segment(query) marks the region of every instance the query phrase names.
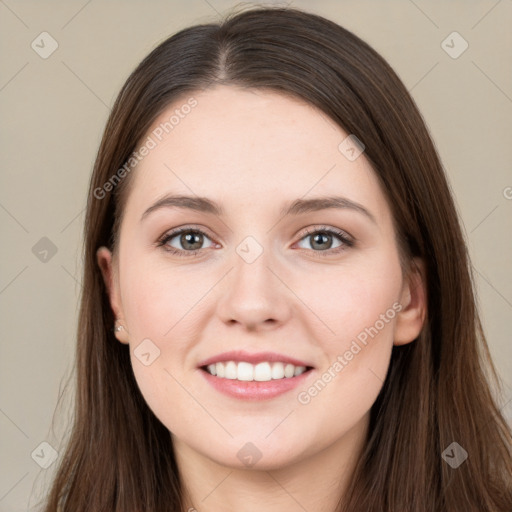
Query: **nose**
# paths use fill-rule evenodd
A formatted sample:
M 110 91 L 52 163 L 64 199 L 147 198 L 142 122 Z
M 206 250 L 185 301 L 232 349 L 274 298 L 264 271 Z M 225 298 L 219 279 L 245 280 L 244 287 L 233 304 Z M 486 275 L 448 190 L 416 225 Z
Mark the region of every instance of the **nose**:
M 293 305 L 293 295 L 280 276 L 280 268 L 266 247 L 261 254 L 253 261 L 245 256 L 243 252 L 235 252 L 233 256 L 233 269 L 226 277 L 221 298 L 217 304 L 217 312 L 222 321 L 227 324 L 235 324 L 252 331 L 275 329 L 286 323 L 290 318 Z

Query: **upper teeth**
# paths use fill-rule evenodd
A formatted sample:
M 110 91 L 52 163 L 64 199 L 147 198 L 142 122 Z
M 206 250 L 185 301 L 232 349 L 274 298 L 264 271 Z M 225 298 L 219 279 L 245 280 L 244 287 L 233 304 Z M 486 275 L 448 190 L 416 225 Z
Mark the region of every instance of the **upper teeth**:
M 218 377 L 243 381 L 267 381 L 285 378 L 290 378 L 301 374 L 306 371 L 306 366 L 297 366 L 280 362 L 268 363 L 270 362 L 264 362 L 254 365 L 247 362 L 241 362 L 229 361 L 227 362 L 220 362 L 208 365 L 207 370 L 210 374 Z

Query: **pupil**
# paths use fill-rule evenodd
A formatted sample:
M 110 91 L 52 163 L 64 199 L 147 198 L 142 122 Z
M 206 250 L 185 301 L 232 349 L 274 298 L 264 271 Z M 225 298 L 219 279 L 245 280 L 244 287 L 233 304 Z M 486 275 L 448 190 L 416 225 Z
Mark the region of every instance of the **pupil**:
M 321 233 L 319 233 L 313 236 L 313 242 L 312 246 L 314 247 L 319 245 L 320 244 L 324 243 L 324 244 L 328 242 L 329 240 L 330 235 L 326 235 Z M 324 249 L 326 249 L 325 245 L 324 247 L 321 246 L 317 248 Z M 319 240 L 319 242 L 316 241 Z
M 199 233 L 188 233 L 181 236 L 181 242 L 183 247 L 187 248 L 187 243 L 188 244 L 194 245 L 194 243 L 199 245 L 199 247 L 188 247 L 190 249 L 197 249 L 201 247 L 202 243 L 202 235 Z M 196 239 L 195 243 L 194 239 Z

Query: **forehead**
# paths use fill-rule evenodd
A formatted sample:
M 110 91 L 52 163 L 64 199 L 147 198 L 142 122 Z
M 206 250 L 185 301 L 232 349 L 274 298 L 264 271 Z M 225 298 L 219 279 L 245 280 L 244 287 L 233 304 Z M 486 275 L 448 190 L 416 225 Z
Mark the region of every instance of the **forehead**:
M 148 203 L 169 192 L 207 196 L 219 201 L 237 201 L 241 203 L 257 200 L 263 206 L 265 200 L 285 202 L 310 194 L 315 195 L 339 193 L 368 205 L 377 216 L 387 214 L 386 205 L 375 174 L 363 154 L 351 162 L 341 150 L 340 145 L 349 135 L 320 110 L 304 101 L 273 91 L 220 86 L 214 88 L 189 94 L 169 105 L 156 119 L 141 141 L 141 145 L 152 146 L 134 169 L 133 185 L 128 202 L 139 211 Z

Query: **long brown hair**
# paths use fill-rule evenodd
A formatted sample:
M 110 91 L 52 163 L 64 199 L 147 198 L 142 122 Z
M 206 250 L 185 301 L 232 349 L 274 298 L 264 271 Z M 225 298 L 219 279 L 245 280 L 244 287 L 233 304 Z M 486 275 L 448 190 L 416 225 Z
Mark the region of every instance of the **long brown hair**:
M 346 494 L 340 502 L 338 511 L 391 512 L 483 512 L 510 512 L 512 508 L 512 434 L 496 403 L 501 384 L 491 360 L 475 302 L 471 268 L 459 220 L 440 160 L 423 120 L 410 94 L 384 59 L 355 35 L 326 18 L 295 9 L 253 7 L 227 16 L 221 23 L 197 25 L 180 31 L 155 48 L 130 75 L 117 98 L 104 132 L 91 179 L 85 226 L 83 284 L 78 330 L 74 421 L 44 511 L 181 512 L 183 505 L 182 486 L 168 429 L 154 416 L 140 393 L 131 366 L 128 346 L 117 341 L 112 331 L 114 320 L 96 257 L 97 248 L 104 245 L 113 249 L 131 174 L 122 172 L 123 179 L 109 187 L 104 186 L 128 159 L 157 116 L 171 103 L 218 84 L 267 89 L 308 101 L 334 120 L 343 130 L 358 137 L 388 199 L 406 259 L 418 256 L 426 262 L 428 315 L 420 336 L 413 343 L 394 347 L 386 381 L 371 411 L 369 435 Z M 442 453 L 456 441 L 468 454 L 467 460 L 454 470 Z

